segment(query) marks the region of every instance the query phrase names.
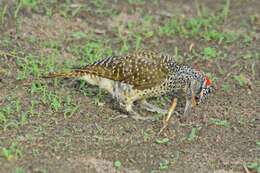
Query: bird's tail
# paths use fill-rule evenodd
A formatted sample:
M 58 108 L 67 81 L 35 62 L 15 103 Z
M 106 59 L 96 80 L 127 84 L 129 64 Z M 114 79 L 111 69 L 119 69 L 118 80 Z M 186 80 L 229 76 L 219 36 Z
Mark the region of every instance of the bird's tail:
M 73 77 L 79 77 L 84 75 L 84 72 L 80 71 L 72 71 L 70 72 L 56 72 L 50 73 L 44 76 L 41 77 L 44 78 L 48 78 L 63 77 L 68 77 L 66 78 Z

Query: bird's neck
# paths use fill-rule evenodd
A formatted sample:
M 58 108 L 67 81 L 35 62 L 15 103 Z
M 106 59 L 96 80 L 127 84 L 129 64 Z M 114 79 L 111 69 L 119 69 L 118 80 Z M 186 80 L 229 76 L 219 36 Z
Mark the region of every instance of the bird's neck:
M 185 82 L 183 83 L 187 83 L 193 80 L 199 80 L 197 81 L 203 80 L 204 76 L 203 72 L 201 72 L 193 68 L 186 66 L 179 65 L 176 70 L 175 73 L 180 81 Z

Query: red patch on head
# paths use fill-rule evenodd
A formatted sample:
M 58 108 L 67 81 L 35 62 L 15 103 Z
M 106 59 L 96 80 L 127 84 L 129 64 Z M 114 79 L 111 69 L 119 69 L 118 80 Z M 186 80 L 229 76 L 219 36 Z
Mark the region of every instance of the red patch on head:
M 210 86 L 212 83 L 212 81 L 206 76 L 205 78 L 206 82 L 206 86 Z

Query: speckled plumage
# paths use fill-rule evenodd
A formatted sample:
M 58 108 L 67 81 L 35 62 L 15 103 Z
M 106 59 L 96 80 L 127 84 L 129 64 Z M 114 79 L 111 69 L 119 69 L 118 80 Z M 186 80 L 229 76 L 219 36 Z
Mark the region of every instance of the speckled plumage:
M 111 93 L 123 107 L 131 114 L 137 114 L 132 108 L 133 102 L 140 100 L 151 110 L 159 110 L 159 108 L 152 109 L 155 108 L 144 100 L 147 98 L 156 97 L 171 92 L 178 88 L 186 88 L 186 102 L 185 113 L 189 115 L 192 101 L 194 102 L 195 96 L 199 94 L 204 97 L 201 93 L 201 89 L 205 83 L 205 74 L 187 66 L 177 64 L 172 57 L 164 54 L 153 52 L 136 52 L 138 53 L 129 54 L 125 56 L 118 56 L 108 57 L 86 66 L 72 71 L 68 73 L 53 73 L 48 75 L 47 77 L 80 77 L 93 85 L 97 85 Z M 208 91 L 212 91 L 211 86 Z M 142 118 L 139 115 L 138 118 Z

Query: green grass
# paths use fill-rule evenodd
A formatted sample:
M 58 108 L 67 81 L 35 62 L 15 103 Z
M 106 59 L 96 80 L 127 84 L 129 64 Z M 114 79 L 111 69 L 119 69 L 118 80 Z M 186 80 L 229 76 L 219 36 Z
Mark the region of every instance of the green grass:
M 221 85 L 221 90 L 224 90 L 222 91 L 227 92 L 231 91 L 231 88 L 230 84 L 224 83 Z
M 165 171 L 169 169 L 170 163 L 168 160 L 164 160 L 160 162 L 159 167 L 160 172 L 161 171 Z
M 22 168 L 18 167 L 15 169 L 15 173 L 26 173 L 26 171 Z
M 211 47 L 207 47 L 203 49 L 203 58 L 206 59 L 211 59 L 216 58 L 218 54 L 217 55 L 217 50 L 214 48 Z
M 22 157 L 22 150 L 18 143 L 14 142 L 8 147 L 4 147 L 0 146 L 1 156 L 10 161 L 11 160 L 16 159 L 20 159 L 18 158 Z
M 112 48 L 110 48 L 104 40 L 94 40 L 96 41 L 91 40 L 87 40 L 84 44 L 79 45 L 75 45 L 71 47 L 69 51 L 77 57 L 80 58 L 79 62 L 79 66 L 81 66 L 92 63 L 96 61 L 105 57 L 113 55 L 112 54 Z
M 246 166 L 246 167 L 253 171 L 257 171 L 255 172 L 260 173 L 260 162 L 259 161 L 257 162 L 248 163 Z
M 120 160 L 115 160 L 114 165 L 114 166 L 116 170 L 116 172 L 118 172 L 122 166 L 122 164 Z
M 240 73 L 242 74 L 236 75 L 233 76 L 234 80 L 238 83 L 240 87 L 244 87 L 246 84 L 247 83 L 246 78 L 244 75 L 245 74 Z
M 29 111 L 31 107 L 29 107 L 28 111 L 24 111 L 24 109 L 22 109 L 22 100 L 14 96 L 10 96 L 12 97 L 7 98 L 7 100 L 9 103 L 10 104 L 3 105 L 0 109 L 0 129 L 2 129 L 6 130 L 10 128 L 17 128 L 24 125 L 28 122 L 28 117 L 31 112 Z
M 156 139 L 156 143 L 159 144 L 168 144 L 170 142 L 169 138 L 163 138 L 161 139 Z
M 115 33 L 116 31 L 117 38 L 121 47 L 119 51 L 120 54 L 126 53 L 130 50 L 139 50 L 143 48 L 144 46 L 144 41 L 147 40 L 154 38 L 156 32 L 156 28 L 154 26 L 153 28 L 154 17 L 150 15 L 146 14 L 140 19 L 125 21 L 122 22 L 126 22 L 125 25 L 117 25 L 114 27 Z
M 8 5 L 3 5 L 5 6 L 1 6 L 0 9 L 0 26 L 4 24 L 5 22 L 5 18 L 7 14 L 7 11 Z
M 215 118 L 211 118 L 209 121 L 209 124 L 213 124 L 217 126 L 224 127 L 228 128 L 230 125 L 228 121 L 227 120 L 223 120 Z
M 210 10 L 203 6 L 201 8 L 197 6 L 198 16 L 193 17 L 189 18 L 177 16 L 173 17 L 167 21 L 161 26 L 159 27 L 159 31 L 160 35 L 164 36 L 173 37 L 177 36 L 185 38 L 201 39 L 205 42 L 210 42 L 212 41 L 216 43 L 221 44 L 222 42 L 227 43 L 234 43 L 239 40 L 243 40 L 244 46 L 249 45 L 252 41 L 252 37 L 246 33 L 240 33 L 232 31 L 222 31 L 222 27 L 224 26 L 229 14 L 230 1 L 226 0 L 226 2 L 221 12 L 209 12 Z
M 191 142 L 192 141 L 197 140 L 195 139 L 199 136 L 197 134 L 201 128 L 193 127 L 195 128 L 192 128 L 190 133 L 187 138 L 187 140 Z
M 256 144 L 259 148 L 260 146 L 260 141 L 257 141 Z

